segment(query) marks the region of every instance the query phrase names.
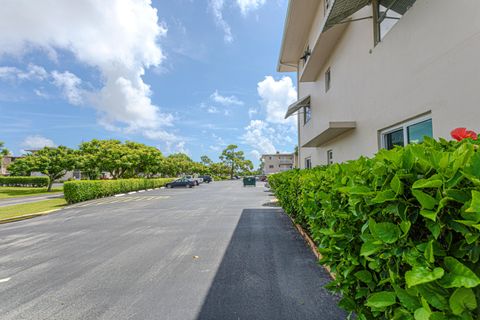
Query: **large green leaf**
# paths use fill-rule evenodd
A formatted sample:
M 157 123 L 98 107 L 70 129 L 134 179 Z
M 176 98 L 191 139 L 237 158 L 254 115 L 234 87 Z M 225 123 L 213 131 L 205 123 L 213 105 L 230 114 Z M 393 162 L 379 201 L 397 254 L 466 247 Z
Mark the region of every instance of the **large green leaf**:
M 476 191 L 477 190 L 472 190 L 472 198 L 470 207 L 465 210 L 468 212 L 475 212 L 480 213 L 480 192 Z
M 386 190 L 378 192 L 375 198 L 372 199 L 372 202 L 378 204 L 383 203 L 388 201 L 392 201 L 396 199 L 396 194 L 393 190 L 389 189 L 391 190 Z
M 438 188 L 442 186 L 443 185 L 443 181 L 439 179 L 421 179 L 416 181 L 415 181 L 412 186 L 413 189 L 436 188 Z
M 480 285 L 480 278 L 471 270 L 466 266 L 453 257 L 445 257 L 444 262 L 445 266 L 448 271 L 445 275 L 441 280 L 440 283 L 443 287 L 448 288 L 460 287 L 473 288 Z
M 454 315 L 461 315 L 464 311 L 469 310 L 473 310 L 477 308 L 477 303 L 475 295 L 472 289 L 468 288 L 462 288 L 455 289 L 455 291 L 452 295 L 449 300 L 450 307 Z
M 383 244 L 379 241 L 369 240 L 362 244 L 360 251 L 360 255 L 363 256 L 369 256 L 379 251 L 383 248 Z
M 443 277 L 445 271 L 441 268 L 436 268 L 432 270 L 422 267 L 415 267 L 411 270 L 406 272 L 405 277 L 406 282 L 408 287 L 416 286 L 417 285 L 434 281 Z
M 402 305 L 410 311 L 413 312 L 417 309 L 421 307 L 421 303 L 417 297 L 410 294 L 405 289 L 401 288 L 398 286 L 394 286 L 394 289 L 396 294 Z
M 417 309 L 414 314 L 414 319 L 417 320 L 428 320 L 430 319 L 431 311 L 428 310 L 422 307 L 422 308 Z
M 438 202 L 437 200 L 428 194 L 423 192 L 422 191 L 413 189 L 412 193 L 421 205 L 423 209 L 432 210 L 434 209 Z
M 381 223 L 377 223 L 372 226 L 373 236 L 378 239 L 385 243 L 390 244 L 394 243 L 395 242 L 399 239 L 401 233 L 399 227 L 396 225 L 392 223 L 388 222 L 383 222 Z
M 372 282 L 372 276 L 370 272 L 366 270 L 362 270 L 360 271 L 359 271 L 354 274 L 356 278 L 357 278 L 361 281 L 367 284 Z
M 366 306 L 371 307 L 377 309 L 381 309 L 392 305 L 396 303 L 396 296 L 395 292 L 387 291 L 385 291 L 381 292 L 374 293 L 366 300 Z

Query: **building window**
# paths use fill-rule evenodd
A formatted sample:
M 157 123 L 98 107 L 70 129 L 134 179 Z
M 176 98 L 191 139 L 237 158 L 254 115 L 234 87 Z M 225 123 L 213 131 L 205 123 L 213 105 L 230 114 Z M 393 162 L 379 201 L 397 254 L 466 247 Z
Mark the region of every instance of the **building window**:
M 269 160 L 272 160 L 272 158 L 273 157 L 269 156 Z
M 327 164 L 333 164 L 333 150 L 328 150 L 327 153 Z
M 274 165 L 269 165 L 269 168 L 272 169 L 274 168 Z
M 374 21 L 376 28 L 376 34 L 375 45 L 382 41 L 385 36 L 410 8 L 414 4 L 416 0 L 406 0 L 398 1 L 382 0 L 378 0 L 376 5 L 374 17 L 376 16 L 376 21 Z
M 304 124 L 308 123 L 310 121 L 311 117 L 311 106 L 309 105 L 304 107 Z
M 307 157 L 309 158 L 305 158 L 305 167 L 306 169 L 310 169 L 312 166 L 311 161 L 311 157 Z
M 433 137 L 433 127 L 431 118 L 423 118 L 410 121 L 390 129 L 386 130 L 381 133 L 382 147 L 388 149 L 392 149 L 396 146 L 404 146 L 411 143 L 419 143 L 423 141 L 425 136 L 429 137 Z
M 324 13 L 326 16 L 326 14 L 330 8 L 332 4 L 333 0 L 325 0 L 325 9 Z
M 331 86 L 331 71 L 329 67 L 325 73 L 325 92 L 328 92 Z

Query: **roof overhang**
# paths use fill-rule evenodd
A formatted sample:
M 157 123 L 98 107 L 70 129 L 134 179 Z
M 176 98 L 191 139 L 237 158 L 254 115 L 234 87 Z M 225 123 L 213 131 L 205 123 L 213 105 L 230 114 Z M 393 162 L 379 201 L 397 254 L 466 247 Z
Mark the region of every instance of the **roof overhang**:
M 311 99 L 310 95 L 307 96 L 302 98 L 298 100 L 289 106 L 286 113 L 285 118 L 286 119 L 292 115 L 300 109 L 306 106 L 309 106 L 310 104 L 310 99 Z
M 329 122 L 327 127 L 321 132 L 309 141 L 302 145 L 302 147 L 319 147 L 323 145 L 344 133 L 356 128 L 356 121 L 336 121 L 334 122 Z
M 304 52 L 308 37 L 310 33 L 315 16 L 318 12 L 318 6 L 323 1 L 313 0 L 290 0 L 285 24 L 281 50 L 277 70 L 279 72 L 288 72 L 297 71 L 300 58 Z M 371 0 L 334 0 L 325 17 L 315 42 L 310 56 L 304 69 L 307 69 L 308 61 L 317 61 L 318 65 L 322 66 L 335 46 L 338 40 L 345 29 L 350 16 L 364 7 L 369 4 Z M 317 71 L 305 73 L 305 78 L 301 78 L 300 81 L 316 81 Z M 396 0 L 399 1 L 412 1 L 410 0 Z M 313 70 L 319 70 L 315 66 Z M 387 1 L 395 1 L 393 0 L 384 0 Z
M 297 71 L 297 65 L 300 57 L 305 49 L 305 45 L 319 5 L 322 1 L 314 0 L 290 0 L 284 26 L 284 30 L 277 71 L 280 72 L 293 72 Z

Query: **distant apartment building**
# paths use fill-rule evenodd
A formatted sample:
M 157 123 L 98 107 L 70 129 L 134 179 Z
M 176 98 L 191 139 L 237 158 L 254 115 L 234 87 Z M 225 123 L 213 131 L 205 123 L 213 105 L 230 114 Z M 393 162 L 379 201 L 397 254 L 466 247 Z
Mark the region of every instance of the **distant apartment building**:
M 0 175 L 8 175 L 8 166 L 12 163 L 17 159 L 21 157 L 19 157 L 8 155 L 5 156 L 4 155 L 0 162 Z
M 449 132 L 456 127 L 480 128 L 480 1 L 461 0 L 290 0 L 285 26 L 278 66 L 279 72 L 296 72 L 298 81 L 298 100 L 288 108 L 286 117 L 296 114 L 298 123 L 299 164 L 301 168 L 350 160 L 362 155 L 371 156 L 382 148 L 390 149 L 395 146 L 421 142 L 424 136 L 450 138 Z
M 280 153 L 278 152 L 274 154 L 268 154 L 262 155 L 261 159 L 263 163 L 263 174 L 267 175 L 281 172 L 289 170 L 293 168 L 295 164 L 295 155 L 287 153 Z

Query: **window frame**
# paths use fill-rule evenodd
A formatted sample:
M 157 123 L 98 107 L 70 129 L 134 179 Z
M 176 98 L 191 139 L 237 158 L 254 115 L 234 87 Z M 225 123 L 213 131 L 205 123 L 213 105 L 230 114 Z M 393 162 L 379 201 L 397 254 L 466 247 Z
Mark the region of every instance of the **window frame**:
M 331 88 L 331 67 L 327 67 L 329 68 L 325 71 L 325 93 L 327 93 Z
M 403 146 L 409 145 L 408 132 L 409 127 L 429 120 L 432 121 L 432 134 L 433 132 L 433 119 L 431 114 L 422 116 L 417 117 L 387 128 L 387 129 L 380 130 L 380 138 L 381 146 L 380 144 L 381 149 L 387 149 L 387 143 L 386 136 L 389 134 L 402 129 L 404 145 Z
M 307 105 L 309 106 L 305 106 L 303 111 L 304 116 L 303 117 L 303 125 L 305 125 L 311 120 L 312 116 L 312 110 L 311 105 Z M 309 112 L 306 111 L 309 110 Z M 308 114 L 308 118 L 307 116 Z
M 305 169 L 311 169 L 312 167 L 311 156 L 307 157 L 305 159 Z M 309 163 L 309 165 L 306 164 Z
M 327 153 L 327 163 L 328 165 L 333 164 L 333 149 L 328 149 L 326 153 Z

